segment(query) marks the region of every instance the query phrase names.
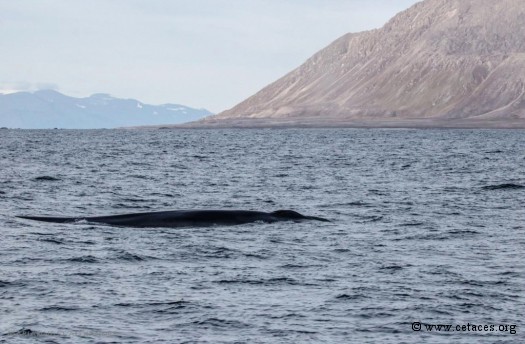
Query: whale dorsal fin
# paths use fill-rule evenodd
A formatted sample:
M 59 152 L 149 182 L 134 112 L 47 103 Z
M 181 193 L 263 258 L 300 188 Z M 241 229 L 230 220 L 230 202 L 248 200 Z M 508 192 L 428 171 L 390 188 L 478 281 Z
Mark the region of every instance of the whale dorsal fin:
M 291 210 L 279 210 L 272 212 L 272 214 L 279 217 L 292 218 L 303 218 L 305 217 L 301 214 L 295 211 Z

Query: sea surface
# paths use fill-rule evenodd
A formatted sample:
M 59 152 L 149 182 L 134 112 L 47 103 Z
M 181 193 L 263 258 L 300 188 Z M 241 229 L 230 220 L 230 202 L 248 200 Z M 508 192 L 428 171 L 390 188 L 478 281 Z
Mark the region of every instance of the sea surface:
M 288 130 L 108 130 L 86 131 L 64 130 L 0 130 L 0 343 L 525 343 L 525 130 L 422 130 L 292 129 Z M 272 211 L 284 208 L 329 219 L 333 222 L 288 222 L 200 228 L 126 228 L 86 223 L 56 224 L 19 219 L 16 215 L 88 216 L 177 209 L 238 209 Z M 448 331 L 429 326 L 452 325 Z

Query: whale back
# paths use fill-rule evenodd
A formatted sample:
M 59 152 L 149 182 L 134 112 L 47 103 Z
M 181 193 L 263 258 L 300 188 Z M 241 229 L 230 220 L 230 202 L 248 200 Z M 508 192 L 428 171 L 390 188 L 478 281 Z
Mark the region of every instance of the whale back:
M 299 219 L 305 218 L 305 216 L 295 211 L 291 210 L 278 210 L 271 213 L 273 215 L 280 218 Z
M 313 220 L 325 222 L 330 222 L 330 220 L 324 218 L 312 216 L 305 216 L 295 211 L 291 210 L 278 210 L 273 212 L 270 214 L 280 219 L 300 220 L 304 219 L 309 220 Z
M 30 216 L 17 216 L 20 218 L 39 221 L 59 223 L 73 223 L 84 220 L 88 222 L 101 223 L 109 225 L 128 227 L 167 227 L 171 228 L 184 227 L 199 227 L 221 225 L 232 225 L 249 223 L 254 222 L 262 222 L 271 223 L 279 221 L 286 221 L 315 220 L 329 222 L 328 220 L 322 218 L 310 216 L 305 216 L 295 211 L 289 210 L 278 210 L 271 213 L 257 211 L 235 210 L 177 210 L 173 211 L 168 211 L 101 216 L 89 217 L 52 217 Z

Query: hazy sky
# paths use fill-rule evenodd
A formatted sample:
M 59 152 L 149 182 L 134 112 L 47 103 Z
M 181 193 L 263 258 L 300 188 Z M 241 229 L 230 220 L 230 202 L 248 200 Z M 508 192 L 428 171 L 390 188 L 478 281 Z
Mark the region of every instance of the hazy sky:
M 314 53 L 347 32 L 356 32 L 380 27 L 396 13 L 414 4 L 418 0 L 0 0 L 0 90 L 31 90 L 52 88 L 71 96 L 87 96 L 93 93 L 108 93 L 116 97 L 136 98 L 147 103 L 158 104 L 173 102 L 218 112 L 231 107 L 301 64 Z

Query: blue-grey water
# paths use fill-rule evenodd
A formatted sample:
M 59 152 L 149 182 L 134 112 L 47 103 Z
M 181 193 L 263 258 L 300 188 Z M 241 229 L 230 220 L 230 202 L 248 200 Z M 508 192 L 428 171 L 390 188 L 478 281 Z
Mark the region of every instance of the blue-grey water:
M 0 343 L 523 343 L 525 311 L 525 131 L 474 130 L 311 130 L 264 130 L 38 131 L 0 130 Z M 269 211 L 287 209 L 331 219 L 332 223 L 310 222 L 255 223 L 228 227 L 135 229 L 89 224 L 51 224 L 19 219 L 15 215 L 100 215 L 175 209 L 240 209 Z M 425 325 L 452 324 L 451 331 L 428 331 Z

